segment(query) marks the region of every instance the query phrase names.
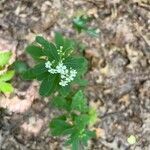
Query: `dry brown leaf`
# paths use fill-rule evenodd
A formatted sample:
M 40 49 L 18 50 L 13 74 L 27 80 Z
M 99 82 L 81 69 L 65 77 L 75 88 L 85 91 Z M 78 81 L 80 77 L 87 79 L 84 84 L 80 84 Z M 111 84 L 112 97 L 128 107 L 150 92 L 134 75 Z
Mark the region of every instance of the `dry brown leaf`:
M 86 50 L 85 51 L 85 56 L 88 58 L 95 57 L 99 57 L 99 55 L 97 51 L 89 49 L 88 49 Z
M 98 9 L 96 8 L 91 8 L 93 9 L 89 9 L 87 13 L 89 17 L 90 16 L 95 16 L 93 17 L 98 18 Z
M 16 50 L 17 42 L 8 40 L 5 39 L 0 37 L 0 50 L 8 50 L 15 51 Z
M 130 64 L 126 67 L 133 69 L 134 66 L 136 66 L 138 61 L 143 57 L 143 53 L 140 51 L 134 49 L 130 46 L 129 45 L 128 43 L 125 47 L 126 47 L 126 51 L 129 59 L 130 60 Z
M 23 113 L 28 110 L 31 106 L 33 102 L 37 95 L 37 94 L 36 90 L 34 86 L 30 86 L 27 91 L 25 95 L 25 99 L 23 100 L 22 100 L 17 96 L 12 97 L 14 98 L 10 98 L 2 97 L 0 101 L 0 107 L 7 108 L 8 110 L 8 111 L 16 113 Z
M 130 94 L 127 94 L 125 95 L 119 99 L 120 104 L 121 103 L 124 103 L 125 106 L 128 106 L 130 104 L 129 95 Z
M 129 43 L 133 42 L 135 38 L 130 27 L 129 28 L 129 24 L 125 21 L 124 22 L 120 23 L 122 22 L 119 23 L 116 29 L 116 36 L 115 40 L 118 45 L 124 45 L 125 43 Z
M 96 136 L 98 138 L 105 138 L 105 134 L 106 134 L 104 129 L 100 128 L 95 128 Z
M 22 132 L 27 134 L 28 135 L 32 135 L 37 136 L 41 130 L 47 120 L 48 119 L 36 119 L 35 117 L 31 117 L 30 119 L 29 117 L 29 122 L 25 122 L 20 126 L 22 127 L 20 127 Z

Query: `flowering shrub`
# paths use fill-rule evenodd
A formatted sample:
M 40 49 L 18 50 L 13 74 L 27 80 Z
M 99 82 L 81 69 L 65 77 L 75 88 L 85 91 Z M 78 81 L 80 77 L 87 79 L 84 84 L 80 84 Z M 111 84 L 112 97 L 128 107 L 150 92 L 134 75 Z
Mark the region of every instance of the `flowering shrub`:
M 54 118 L 50 123 L 50 127 L 52 135 L 56 136 L 65 135 L 68 137 L 66 144 L 71 144 L 73 150 L 77 150 L 81 147 L 86 144 L 89 139 L 95 136 L 95 132 L 88 130 L 89 125 L 95 122 L 96 118 L 96 111 L 89 107 L 88 108 L 87 102 L 82 90 L 77 90 L 88 82 L 84 79 L 84 75 L 87 69 L 87 62 L 85 58 L 80 56 L 76 56 L 76 54 L 74 51 L 74 44 L 72 40 L 62 37 L 61 33 L 56 33 L 55 38 L 55 43 L 49 42 L 42 37 L 41 36 L 37 36 L 34 42 L 27 47 L 26 50 L 32 57 L 35 60 L 36 64 L 35 66 L 22 73 L 22 78 L 29 80 L 36 79 L 41 81 L 39 92 L 41 96 L 48 96 L 55 92 L 51 104 L 64 112 L 63 115 Z M 75 89 L 74 84 L 78 85 Z
M 55 69 L 53 68 L 52 67 L 52 63 L 49 61 L 48 60 L 45 64 L 45 66 L 48 70 L 49 73 L 54 74 L 60 74 L 61 79 L 59 83 L 59 85 L 64 86 L 68 85 L 69 82 L 73 81 L 76 76 L 77 72 L 76 70 L 72 69 L 73 68 L 67 69 L 67 68 L 62 62 L 58 63 L 58 64 Z
M 50 42 L 49 42 L 42 37 L 41 36 L 37 36 L 35 42 L 34 42 L 26 48 L 27 51 L 32 57 L 36 62 L 36 65 L 32 68 L 29 69 L 22 75 L 24 79 L 30 80 L 35 79 L 41 81 L 41 85 L 39 91 L 40 95 L 43 96 L 48 96 L 53 93 L 53 92 L 58 91 L 64 94 L 69 92 L 70 86 L 74 83 L 81 85 L 86 81 L 84 79 L 83 81 L 83 76 L 87 69 L 87 62 L 84 57 L 78 56 L 74 56 L 73 49 L 73 41 L 62 37 L 62 35 L 58 33 L 56 33 L 55 38 L 55 44 Z
M 8 68 L 10 64 L 10 61 L 12 54 L 10 51 L 2 51 L 4 52 L 0 52 L 0 92 L 6 93 L 10 93 L 13 92 L 13 88 L 12 85 L 7 81 L 10 81 L 14 75 L 14 71 L 13 70 L 9 70 L 8 72 Z

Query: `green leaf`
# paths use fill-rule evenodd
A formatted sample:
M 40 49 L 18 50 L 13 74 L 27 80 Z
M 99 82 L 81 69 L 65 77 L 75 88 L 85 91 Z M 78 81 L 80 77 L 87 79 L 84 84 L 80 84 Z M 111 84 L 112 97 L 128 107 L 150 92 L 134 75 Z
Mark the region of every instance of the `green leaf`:
M 52 105 L 55 107 L 56 107 L 60 109 L 64 109 L 68 111 L 70 109 L 70 105 L 68 101 L 63 97 L 59 96 L 55 97 L 54 98 L 52 101 Z
M 73 40 L 67 39 L 68 38 L 64 39 L 63 52 L 65 52 L 65 56 L 68 56 L 74 49 L 74 44 Z
M 13 92 L 14 89 L 10 83 L 2 82 L 0 82 L 0 91 L 2 91 L 4 93 L 9 93 Z
M 92 125 L 96 122 L 97 118 L 97 114 L 96 109 L 92 108 L 89 108 L 89 112 L 88 113 L 90 118 L 89 123 L 91 125 Z
M 44 51 L 42 52 L 44 52 L 46 56 L 49 56 L 47 57 L 51 60 L 54 60 L 59 61 L 59 56 L 57 52 L 57 49 L 54 44 L 49 42 L 46 40 L 41 36 L 37 36 L 36 38 L 36 42 L 37 42 L 43 46 L 44 47 Z
M 65 143 L 65 145 L 68 145 L 73 143 L 74 141 L 79 140 L 79 135 L 80 135 L 78 130 L 76 129 L 74 130 L 73 131 L 70 135 L 69 138 Z
M 85 131 L 82 136 L 82 139 L 81 140 L 84 145 L 87 145 L 88 140 L 90 140 L 92 138 L 96 137 L 96 135 L 94 131 Z
M 35 78 L 39 81 L 41 81 L 45 79 L 50 73 L 48 72 L 44 72 L 40 74 Z
M 79 146 L 80 146 L 79 140 L 77 139 L 73 141 L 72 146 L 72 150 L 80 150 Z
M 29 45 L 26 49 L 26 50 L 32 57 L 33 58 L 41 58 L 39 57 L 44 56 L 44 54 L 42 49 L 43 48 L 36 45 L 33 44 Z
M 89 119 L 90 119 L 88 115 L 84 114 L 82 114 L 78 116 L 75 118 L 75 121 L 77 129 L 82 130 L 89 124 Z
M 55 41 L 57 49 L 59 49 L 61 48 L 59 47 L 64 45 L 64 40 L 62 34 L 58 32 L 56 32 L 55 35 Z
M 47 72 L 47 68 L 45 66 L 45 62 L 43 62 L 37 65 L 33 68 L 26 70 L 28 71 L 23 72 L 22 76 L 23 78 L 23 79 L 27 80 L 31 80 L 37 78 L 42 74 L 46 72 Z
M 2 67 L 7 64 L 8 64 L 9 61 L 12 55 L 12 52 L 8 51 L 6 52 L 0 52 L 0 66 Z
M 66 96 L 71 92 L 71 88 L 70 85 L 68 85 L 64 87 L 60 86 L 59 91 L 59 92 L 62 96 Z
M 55 74 L 51 74 L 45 78 L 42 82 L 40 87 L 39 92 L 41 96 L 49 96 L 53 91 L 54 93 L 54 91 L 58 85 L 58 76 Z
M 75 78 L 72 83 L 75 83 L 81 86 L 87 86 L 88 85 L 88 81 L 84 79 L 79 78 Z
M 22 61 L 18 60 L 17 62 L 16 60 L 14 64 L 13 65 L 14 70 L 15 68 L 15 72 L 19 73 L 20 74 L 21 74 L 26 71 L 27 71 L 27 67 L 28 68 L 26 63 Z
M 66 121 L 62 119 L 58 118 L 55 118 L 51 121 L 50 126 L 51 132 L 53 136 L 56 136 L 63 135 L 67 129 L 72 128 L 72 126 L 70 124 L 66 123 Z
M 87 29 L 87 22 L 89 21 L 88 17 L 82 16 L 80 16 L 73 19 L 73 26 L 76 30 L 77 29 L 78 32 L 82 32 L 80 31 L 85 30 Z
M 76 110 L 80 112 L 86 112 L 87 110 L 87 102 L 85 97 L 82 91 L 78 91 L 74 96 L 72 100 L 72 103 L 71 108 L 74 110 Z
M 69 68 L 72 68 L 76 70 L 78 74 L 82 74 L 85 73 L 86 69 L 87 71 L 87 60 L 85 58 L 81 57 L 69 57 L 64 60 L 64 64 Z
M 1 75 L 0 76 L 0 82 L 3 81 L 7 81 L 11 80 L 14 75 L 14 71 L 10 70 L 12 71 L 7 71 L 7 72 Z

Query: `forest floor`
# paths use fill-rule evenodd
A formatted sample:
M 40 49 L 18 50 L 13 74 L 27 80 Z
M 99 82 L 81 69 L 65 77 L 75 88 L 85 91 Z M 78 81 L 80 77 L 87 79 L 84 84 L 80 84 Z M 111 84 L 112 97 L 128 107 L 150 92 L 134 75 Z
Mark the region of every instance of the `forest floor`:
M 33 64 L 32 60 L 25 52 L 25 47 L 30 43 L 34 41 L 36 35 L 42 35 L 51 41 L 54 37 L 55 31 L 59 31 L 65 36 L 83 43 L 86 47 L 83 54 L 89 60 L 89 69 L 86 75 L 86 79 L 90 82 L 85 91 L 89 104 L 97 109 L 98 118 L 94 128 L 96 131 L 97 137 L 89 142 L 88 149 L 91 150 L 150 150 L 150 31 L 150 0 L 31 0 L 0 0 L 0 50 L 6 49 L 10 49 L 15 52 L 16 58 L 24 61 L 31 65 Z M 8 103 L 8 111 L 0 111 L 0 150 L 61 150 L 68 149 L 62 145 L 65 138 L 60 138 L 52 137 L 49 133 L 48 123 L 52 119 L 54 115 L 60 113 L 49 105 L 48 98 L 43 98 L 38 95 L 38 83 L 35 81 L 32 82 L 22 81 L 17 75 L 13 83 L 16 91 L 10 95 L 0 95 L 0 105 L 1 107 Z M 73 17 L 81 14 L 85 14 L 94 17 L 90 25 L 100 29 L 100 34 L 99 38 L 94 38 L 84 33 L 78 33 L 73 29 L 72 24 Z M 131 134 L 137 139 L 135 144 L 131 145 L 126 141 Z

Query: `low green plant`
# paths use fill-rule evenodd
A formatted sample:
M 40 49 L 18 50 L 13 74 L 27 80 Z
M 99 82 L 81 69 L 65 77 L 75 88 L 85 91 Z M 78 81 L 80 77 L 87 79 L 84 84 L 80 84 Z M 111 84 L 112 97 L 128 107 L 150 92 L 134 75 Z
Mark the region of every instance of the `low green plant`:
M 87 69 L 87 62 L 85 58 L 80 56 L 76 56 L 74 55 L 73 46 L 73 41 L 62 37 L 61 33 L 56 33 L 55 38 L 55 43 L 49 42 L 46 40 L 41 36 L 37 36 L 34 42 L 27 47 L 26 50 L 32 57 L 36 62 L 36 65 L 32 68 L 29 69 L 22 75 L 24 79 L 33 80 L 31 79 L 36 79 L 40 81 L 41 81 L 39 92 L 41 96 L 48 96 L 55 92 L 56 91 L 58 91 L 64 94 L 66 93 L 67 94 L 70 90 L 70 86 L 75 83 L 81 85 L 85 82 L 86 82 L 83 78 L 85 73 Z
M 52 135 L 57 136 L 66 135 L 67 137 L 67 141 L 65 142 L 66 146 L 67 144 L 71 144 L 73 150 L 83 149 L 85 145 L 87 145 L 88 140 L 95 136 L 95 132 L 89 130 L 88 127 L 90 125 L 94 123 L 96 118 L 96 112 L 91 108 L 87 105 L 87 101 L 85 97 L 85 96 L 81 90 L 80 90 L 75 93 L 76 94 L 71 93 L 66 97 L 59 95 L 55 97 L 52 101 L 52 105 L 57 108 L 63 111 L 64 113 L 61 115 L 53 119 L 50 124 L 51 131 Z
M 80 33 L 83 31 L 90 35 L 90 36 L 94 37 L 98 37 L 99 35 L 99 30 L 96 28 L 89 27 L 88 23 L 92 20 L 92 18 L 88 16 L 84 15 L 80 15 L 82 16 L 78 16 L 73 19 L 73 27 Z
M 71 40 L 63 37 L 60 33 L 55 33 L 55 39 L 54 43 L 48 41 L 41 36 L 37 36 L 34 42 L 27 46 L 26 50 L 31 56 L 35 61 L 35 66 L 31 67 L 26 71 L 22 73 L 22 77 L 27 80 L 37 79 L 41 82 L 39 92 L 41 96 L 52 96 L 52 106 L 56 107 L 62 111 L 63 111 L 63 115 L 56 117 L 51 121 L 50 125 L 51 133 L 55 136 L 66 135 L 67 139 L 66 144 L 72 144 L 72 150 L 78 150 L 84 147 L 82 146 L 87 144 L 89 139 L 95 136 L 95 132 L 88 130 L 89 125 L 95 122 L 96 112 L 87 105 L 87 101 L 81 89 L 88 83 L 84 78 L 84 74 L 86 73 L 87 69 L 87 62 L 85 58 L 81 56 L 78 56 L 74 49 L 74 42 Z
M 23 74 L 26 70 L 27 72 L 28 67 L 26 63 L 20 60 L 16 60 L 13 64 L 13 68 L 14 68 L 16 74 Z
M 14 75 L 14 71 L 13 70 L 9 70 L 8 68 L 10 64 L 9 62 L 12 56 L 12 52 L 10 51 L 1 51 L 0 54 L 0 92 L 5 93 L 10 93 L 14 91 L 12 90 L 14 90 L 12 85 L 8 82 L 13 78 Z

